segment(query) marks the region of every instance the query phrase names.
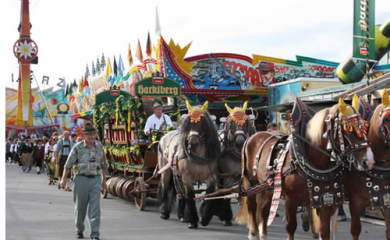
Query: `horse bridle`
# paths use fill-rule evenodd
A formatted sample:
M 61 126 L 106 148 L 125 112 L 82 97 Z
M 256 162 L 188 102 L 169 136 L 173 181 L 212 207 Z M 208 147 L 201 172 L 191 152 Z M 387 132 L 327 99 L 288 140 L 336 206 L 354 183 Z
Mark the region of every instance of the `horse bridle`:
M 380 121 L 378 125 L 379 125 L 379 131 L 382 133 L 384 140 L 385 147 L 389 150 L 390 150 L 390 131 L 388 127 L 384 124 L 384 117 L 390 115 L 390 107 L 388 107 L 383 109 L 382 109 L 379 115 L 379 121 Z M 386 115 L 383 115 L 384 114 Z
M 225 144 L 227 152 L 228 152 L 234 156 L 235 158 L 240 160 L 241 162 L 241 152 L 240 150 L 238 154 L 235 150 L 234 143 L 233 146 L 232 148 L 229 143 L 231 142 L 235 142 L 237 137 L 239 136 L 243 136 L 244 138 L 244 142 L 249 136 L 249 126 L 248 124 L 248 129 L 247 133 L 246 133 L 242 130 L 245 123 L 242 125 L 240 125 L 233 121 L 230 122 L 231 123 L 233 123 L 237 125 L 238 130 L 235 131 L 233 135 L 233 141 L 231 141 L 229 140 L 227 135 L 228 135 L 230 129 L 227 128 L 228 124 L 226 124 L 225 127 L 224 132 L 226 132 L 225 137 Z M 227 121 L 229 123 L 230 119 L 230 115 Z
M 358 122 L 358 126 L 360 131 L 364 131 L 364 127 L 361 121 L 365 121 L 357 114 L 354 109 L 355 113 L 349 116 L 343 118 L 339 118 L 339 110 L 335 115 L 329 114 L 325 120 L 327 128 L 326 134 L 328 138 L 331 146 L 327 146 L 328 150 L 332 150 L 332 155 L 335 155 L 337 160 L 342 162 L 342 160 L 346 160 L 347 168 L 350 170 L 353 163 L 357 168 L 356 164 L 361 164 L 355 161 L 356 159 L 353 153 L 355 151 L 369 147 L 370 145 L 366 135 L 364 136 L 364 140 L 359 142 L 353 143 L 343 132 L 343 121 L 352 121 L 354 120 Z M 336 136 L 337 134 L 340 142 L 340 148 L 337 147 L 336 140 Z M 332 121 L 334 122 L 332 130 Z
M 185 154 L 188 156 L 190 161 L 194 161 L 199 164 L 205 164 L 210 163 L 211 159 L 208 159 L 200 156 L 196 154 L 191 151 L 191 145 L 189 144 L 185 144 L 187 145 L 184 149 Z M 191 137 L 197 137 L 199 142 L 205 142 L 205 133 L 199 134 L 199 132 L 194 130 L 190 130 L 187 137 L 187 141 L 189 141 Z

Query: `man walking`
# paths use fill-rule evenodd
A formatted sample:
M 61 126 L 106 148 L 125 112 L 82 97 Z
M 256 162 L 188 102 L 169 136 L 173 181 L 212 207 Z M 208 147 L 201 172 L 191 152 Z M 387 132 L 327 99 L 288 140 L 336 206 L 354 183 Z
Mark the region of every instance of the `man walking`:
M 43 141 L 42 139 L 38 139 L 37 145 L 33 147 L 33 156 L 36 168 L 37 175 L 38 174 L 40 174 L 42 169 L 43 169 L 42 165 L 44 154 L 44 148 Z
M 7 162 L 11 163 L 12 162 L 11 147 L 12 143 L 12 139 L 10 138 L 8 138 L 8 141 L 6 143 L 6 164 Z
M 64 166 L 70 152 L 74 144 L 70 139 L 70 135 L 68 131 L 63 132 L 63 138 L 58 141 L 54 152 L 55 164 L 59 164 L 59 177 L 61 180 L 61 175 L 64 171 Z M 65 191 L 71 191 L 71 190 L 68 185 L 65 187 Z M 60 189 L 60 184 L 58 184 L 58 188 Z M 69 176 L 64 176 L 67 177 Z
M 75 174 L 73 193 L 73 198 L 75 205 L 75 221 L 77 234 L 77 238 L 82 238 L 84 237 L 83 233 L 85 229 L 84 222 L 88 207 L 88 218 L 91 228 L 90 238 L 95 240 L 99 240 L 100 218 L 100 190 L 106 188 L 106 177 L 105 172 L 107 168 L 107 161 L 103 146 L 100 142 L 96 141 L 97 131 L 90 122 L 85 124 L 84 130 L 85 140 L 77 143 L 72 149 L 66 162 L 60 185 L 63 189 L 66 186 L 67 180 L 66 176 L 68 175 L 72 167 Z

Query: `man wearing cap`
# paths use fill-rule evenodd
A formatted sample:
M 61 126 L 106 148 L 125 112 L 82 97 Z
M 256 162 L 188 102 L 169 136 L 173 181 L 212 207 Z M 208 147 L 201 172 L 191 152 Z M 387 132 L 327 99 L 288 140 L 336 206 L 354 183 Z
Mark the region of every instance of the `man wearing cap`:
M 96 141 L 97 131 L 90 122 L 85 124 L 84 130 L 85 140 L 79 142 L 73 147 L 65 164 L 65 166 L 61 181 L 61 187 L 64 188 L 67 182 L 67 177 L 72 167 L 75 174 L 73 192 L 73 200 L 75 204 L 75 222 L 77 234 L 76 238 L 84 238 L 83 233 L 85 229 L 84 221 L 88 208 L 88 218 L 91 228 L 90 238 L 93 239 L 98 240 L 100 235 L 99 231 L 100 227 L 100 190 L 106 188 L 106 177 L 105 172 L 107 168 L 107 162 L 104 147 L 99 141 Z
M 74 144 L 70 139 L 70 135 L 68 131 L 63 132 L 63 138 L 59 140 L 58 140 L 54 153 L 54 160 L 55 164 L 59 164 L 59 176 L 61 179 L 61 175 L 63 172 L 65 163 L 71 150 L 74 145 Z M 65 191 L 71 191 L 71 190 L 68 185 L 67 187 L 66 185 Z M 57 188 L 60 188 L 59 184 Z
M 259 70 L 260 75 L 260 79 L 263 86 L 267 86 L 272 83 L 274 83 L 274 78 L 275 74 L 274 63 L 262 61 L 259 64 L 257 69 Z
M 147 120 L 144 131 L 147 136 L 149 136 L 153 130 L 154 131 L 162 130 L 167 126 L 173 127 L 172 121 L 168 115 L 162 113 L 163 108 L 161 104 L 157 102 L 155 102 L 153 106 L 153 110 L 154 114 L 151 115 Z

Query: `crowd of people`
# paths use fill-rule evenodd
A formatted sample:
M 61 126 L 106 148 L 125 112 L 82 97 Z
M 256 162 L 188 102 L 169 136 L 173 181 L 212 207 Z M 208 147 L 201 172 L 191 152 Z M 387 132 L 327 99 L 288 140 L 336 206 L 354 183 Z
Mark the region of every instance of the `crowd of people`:
M 74 134 L 70 135 L 68 131 L 63 132 L 61 136 L 55 132 L 49 137 L 36 138 L 31 134 L 20 139 L 7 138 L 6 147 L 6 163 L 11 163 L 18 164 L 24 173 L 29 173 L 35 167 L 37 175 L 46 171 L 48 178 L 48 185 L 57 185 L 58 189 L 73 192 L 69 185 L 69 178 L 74 181 L 73 198 L 75 206 L 75 216 L 76 238 L 80 239 L 84 238 L 84 233 L 85 227 L 84 222 L 87 214 L 91 229 L 90 237 L 94 240 L 99 240 L 100 232 L 100 193 L 102 189 L 106 189 L 106 179 L 107 161 L 103 145 L 97 139 L 97 129 L 89 122 L 85 124 L 83 132 L 85 139 Z
M 39 136 L 42 138 L 38 138 L 37 134 L 33 133 L 27 135 L 23 132 L 17 135 L 17 138 L 9 138 L 6 142 L 6 162 L 11 163 L 18 164 L 24 173 L 30 173 L 35 168 L 37 174 L 46 173 L 48 177 L 48 185 L 55 185 L 57 180 L 61 178 L 66 160 L 73 146 L 78 142 L 83 140 L 83 137 L 79 137 L 75 134 L 70 135 L 68 131 L 66 131 L 60 136 L 55 130 L 51 136 Z M 64 191 L 71 191 L 71 188 L 67 185 Z M 59 182 L 57 187 L 60 188 Z

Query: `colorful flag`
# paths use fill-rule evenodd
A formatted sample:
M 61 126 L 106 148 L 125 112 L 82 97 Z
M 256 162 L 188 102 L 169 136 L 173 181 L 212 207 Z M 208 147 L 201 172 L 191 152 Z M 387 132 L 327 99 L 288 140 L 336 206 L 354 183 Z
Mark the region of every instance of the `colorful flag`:
M 150 37 L 150 33 L 148 32 L 147 42 L 146 49 L 146 54 L 149 59 L 151 59 L 152 49 L 152 47 Z
M 129 66 L 130 68 L 133 64 L 133 60 L 131 51 L 130 44 L 128 46 L 128 57 L 127 57 L 129 62 Z
M 72 82 L 69 86 L 69 89 L 68 94 L 70 98 L 73 94 L 73 86 Z
M 89 86 L 89 84 L 87 78 L 84 78 L 84 88 L 90 87 Z
M 106 81 L 111 74 L 112 74 L 112 70 L 110 60 L 108 57 L 107 67 L 106 76 Z
M 118 70 L 117 66 L 116 59 L 114 55 L 114 75 L 117 76 L 118 76 L 118 73 L 117 68 Z
M 118 76 L 121 76 L 122 78 L 123 74 L 124 68 L 123 62 L 120 54 L 118 65 Z
M 138 44 L 136 52 L 136 57 L 142 64 L 143 60 L 143 57 L 141 47 L 140 42 L 138 39 Z
M 158 12 L 158 8 L 156 6 L 156 22 L 155 31 L 156 35 L 161 36 L 161 28 L 159 18 Z
M 82 76 L 79 82 L 79 86 L 78 89 L 79 93 L 82 93 L 84 88 L 83 85 L 83 78 Z
M 70 85 L 66 84 L 65 96 L 67 96 L 69 93 L 69 86 Z

